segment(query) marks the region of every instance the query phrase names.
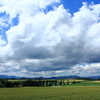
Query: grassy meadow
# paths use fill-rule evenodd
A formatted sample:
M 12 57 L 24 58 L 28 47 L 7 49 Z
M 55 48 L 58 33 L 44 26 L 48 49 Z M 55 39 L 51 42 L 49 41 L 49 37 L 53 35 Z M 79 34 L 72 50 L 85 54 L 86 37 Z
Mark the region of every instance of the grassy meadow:
M 30 87 L 14 88 L 0 88 L 0 100 L 100 100 L 100 86 L 85 86 L 87 87 L 83 86 L 84 87 L 80 86 L 82 87 L 78 86 L 80 87 Z
M 64 86 L 68 86 L 66 87 L 73 86 L 100 86 L 100 81 L 77 81 L 80 83 L 76 83 L 74 84 L 70 83 L 69 85 L 62 85 Z M 77 82 L 76 80 L 75 82 Z
M 76 80 L 71 79 L 67 80 L 63 80 L 66 82 L 70 81 L 69 82 L 71 83 L 68 85 L 61 85 L 61 87 L 57 86 L 53 87 L 49 86 L 50 87 L 25 87 L 9 88 L 0 88 L 0 100 L 100 100 L 100 81 L 96 81 L 82 80 Z M 74 84 L 72 84 L 73 81 L 77 82 Z M 14 80 L 12 81 L 16 81 L 18 80 Z M 13 80 L 8 80 L 11 81 Z

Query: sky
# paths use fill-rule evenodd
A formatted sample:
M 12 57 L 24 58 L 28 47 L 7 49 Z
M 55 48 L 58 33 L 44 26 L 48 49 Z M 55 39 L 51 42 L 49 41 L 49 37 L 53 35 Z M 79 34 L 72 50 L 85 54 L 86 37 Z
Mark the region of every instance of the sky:
M 100 75 L 100 1 L 98 0 L 42 0 L 9 0 L 0 0 L 0 75 L 13 75 L 23 77 L 37 77 L 66 76 L 71 75 L 84 76 L 95 76 Z

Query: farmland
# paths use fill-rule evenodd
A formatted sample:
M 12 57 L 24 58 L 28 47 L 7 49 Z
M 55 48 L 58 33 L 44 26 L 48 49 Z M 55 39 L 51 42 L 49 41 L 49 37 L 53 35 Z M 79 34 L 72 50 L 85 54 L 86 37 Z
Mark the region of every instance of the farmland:
M 77 87 L 30 87 L 14 88 L 0 88 L 0 100 L 100 100 L 100 86 L 89 86 L 91 87 L 87 86 L 86 87 L 84 86 L 79 87 L 81 86 Z
M 32 87 L 34 86 L 20 87 L 11 87 L 5 88 L 7 87 L 0 88 L 0 100 L 100 100 L 100 82 L 99 80 L 95 81 L 97 80 L 86 80 L 70 79 L 66 79 L 62 81 L 62 82 L 64 81 L 65 85 L 51 86 L 38 86 Z M 22 83 L 27 80 L 8 80 L 9 83 L 9 81 L 14 82 L 21 81 Z M 69 84 L 66 83 L 69 82 Z M 59 79 L 58 81 L 60 81 Z
M 75 80 L 76 83 L 72 84 L 74 83 L 70 83 L 69 85 L 62 85 L 64 86 L 68 86 L 66 87 L 73 86 L 100 86 L 100 81 L 95 81 L 83 80 L 79 81 L 81 80 Z M 72 81 L 72 80 L 71 79 L 71 81 Z
M 72 86 L 100 86 L 100 82 L 98 79 L 97 81 L 95 80 L 79 79 L 68 79 L 54 80 L 47 79 L 43 80 L 44 79 L 39 79 L 35 80 L 29 79 L 25 80 L 27 79 L 16 79 L 18 80 L 14 79 L 16 80 L 4 79 L 0 79 L 0 87 L 4 87 L 2 88 L 7 87 L 20 87 L 18 86 L 27 87 L 42 87 L 57 86 L 62 86 L 66 87 L 67 85 L 67 87 Z

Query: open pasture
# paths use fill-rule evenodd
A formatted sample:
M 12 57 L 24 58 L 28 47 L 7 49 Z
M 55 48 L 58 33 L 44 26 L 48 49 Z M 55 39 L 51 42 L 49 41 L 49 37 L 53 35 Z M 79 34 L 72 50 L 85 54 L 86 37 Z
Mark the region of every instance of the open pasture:
M 100 82 L 94 81 L 87 81 L 85 82 L 75 83 L 75 84 L 63 85 L 64 86 L 69 86 L 67 87 L 72 86 L 100 86 Z
M 78 87 L 30 87 L 14 88 L 0 88 L 0 100 L 100 100 L 100 86 L 86 86 L 80 87 L 80 86 Z

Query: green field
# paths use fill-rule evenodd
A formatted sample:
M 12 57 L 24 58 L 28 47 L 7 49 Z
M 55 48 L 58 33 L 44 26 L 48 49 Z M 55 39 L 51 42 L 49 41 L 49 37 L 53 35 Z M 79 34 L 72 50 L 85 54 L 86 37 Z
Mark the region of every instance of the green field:
M 84 80 L 71 79 L 69 79 L 64 80 L 65 83 L 69 81 L 70 84 L 68 85 L 61 85 L 61 87 L 57 86 L 56 86 L 50 87 L 52 86 L 46 87 L 22 87 L 18 88 L 20 87 L 14 88 L 0 88 L 0 100 L 100 100 L 100 81 L 96 81 Z M 20 81 L 18 80 L 8 80 L 11 81 Z M 75 84 L 73 84 L 73 81 L 75 81 Z M 24 79 L 23 81 L 25 81 Z
M 67 87 L 72 86 L 100 86 L 100 82 L 90 81 L 85 81 L 87 82 L 82 82 L 73 84 L 65 85 L 63 86 L 69 86 Z
M 30 87 L 14 88 L 0 88 L 0 100 L 100 100 L 100 86 L 80 86 L 78 87 Z

